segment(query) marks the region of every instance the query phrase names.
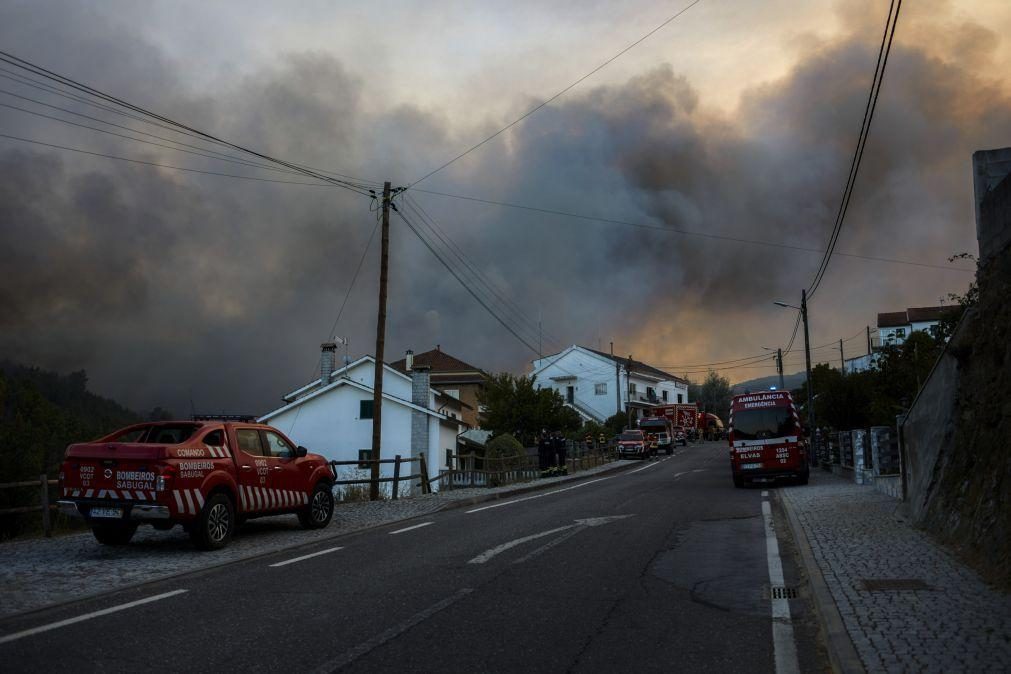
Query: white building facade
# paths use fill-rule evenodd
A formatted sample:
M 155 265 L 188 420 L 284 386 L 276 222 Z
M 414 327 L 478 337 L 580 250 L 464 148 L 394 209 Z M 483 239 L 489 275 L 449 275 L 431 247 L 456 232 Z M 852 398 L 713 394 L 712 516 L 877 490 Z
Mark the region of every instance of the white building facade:
M 584 420 L 602 422 L 618 412 L 625 413 L 629 408 L 637 418 L 648 408 L 688 402 L 688 382 L 671 374 L 637 361 L 627 359 L 573 344 L 561 352 L 534 360 L 532 373 L 537 387 L 554 389 L 560 394 L 565 403 L 577 411 Z
M 259 421 L 276 427 L 297 443 L 329 460 L 356 461 L 371 459 L 373 392 L 375 360 L 370 356 L 365 356 L 283 397 L 285 405 L 260 417 Z M 399 454 L 403 458 L 418 458 L 424 453 L 430 480 L 434 480 L 446 463 L 447 451 L 456 451 L 456 438 L 461 429 L 458 421 L 438 412 L 440 393 L 427 386 L 427 372 L 419 372 L 414 377 L 424 377 L 420 387 L 415 387 L 411 377 L 384 365 L 381 449 L 381 459 L 392 459 Z M 360 469 L 355 466 L 342 467 L 344 480 L 369 469 L 364 465 Z M 419 474 L 420 460 L 401 467 L 401 475 Z M 382 477 L 393 477 L 393 464 L 383 464 L 381 470 Z M 418 390 L 427 392 L 427 400 L 414 401 Z M 409 490 L 407 481 L 399 486 L 402 494 Z M 433 491 L 438 483 L 432 482 Z

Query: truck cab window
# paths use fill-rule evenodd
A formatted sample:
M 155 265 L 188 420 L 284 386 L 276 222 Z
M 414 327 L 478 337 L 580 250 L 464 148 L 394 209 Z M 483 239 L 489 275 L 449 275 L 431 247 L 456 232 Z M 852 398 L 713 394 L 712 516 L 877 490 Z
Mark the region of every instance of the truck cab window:
M 220 447 L 225 444 L 223 431 L 221 429 L 217 429 L 206 434 L 202 440 L 203 444 L 214 447 Z
M 279 435 L 267 430 L 264 434 L 267 442 L 267 446 L 269 451 L 269 455 L 278 458 L 291 458 L 295 456 L 295 452 L 291 445 Z
M 236 433 L 239 449 L 245 453 L 254 456 L 264 456 L 261 444 L 259 431 L 255 429 L 238 429 Z

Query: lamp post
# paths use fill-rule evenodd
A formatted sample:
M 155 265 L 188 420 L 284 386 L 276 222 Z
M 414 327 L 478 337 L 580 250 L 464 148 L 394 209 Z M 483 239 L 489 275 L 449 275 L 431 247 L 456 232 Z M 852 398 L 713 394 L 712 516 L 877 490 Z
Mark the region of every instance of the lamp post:
M 804 328 L 804 335 L 806 366 L 807 408 L 809 428 L 812 440 L 815 438 L 815 412 L 813 406 L 813 396 L 811 372 L 811 362 L 809 338 L 808 313 L 807 311 L 806 290 L 802 290 L 802 301 L 799 307 L 779 301 L 774 301 L 774 304 L 781 307 L 790 308 L 800 311 Z

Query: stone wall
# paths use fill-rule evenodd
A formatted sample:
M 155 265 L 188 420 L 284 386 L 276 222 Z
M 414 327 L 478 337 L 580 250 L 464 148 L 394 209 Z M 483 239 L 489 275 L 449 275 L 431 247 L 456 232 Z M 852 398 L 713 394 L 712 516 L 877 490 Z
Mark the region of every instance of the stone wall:
M 907 503 L 914 521 L 950 547 L 991 582 L 1007 590 L 1011 587 L 1011 375 L 1011 243 L 995 250 L 995 244 L 1011 230 L 1011 176 L 988 192 L 981 205 L 979 228 L 981 250 L 987 251 L 980 261 L 978 305 L 967 312 L 912 407 L 903 427 Z

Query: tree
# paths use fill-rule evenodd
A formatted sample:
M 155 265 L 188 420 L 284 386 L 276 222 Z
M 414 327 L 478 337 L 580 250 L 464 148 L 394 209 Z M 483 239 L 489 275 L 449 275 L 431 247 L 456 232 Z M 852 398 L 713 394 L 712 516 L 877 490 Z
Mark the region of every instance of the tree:
M 478 395 L 478 402 L 485 407 L 482 417 L 482 426 L 496 435 L 510 433 L 525 445 L 532 445 L 542 430 L 568 432 L 581 427 L 581 419 L 577 412 L 566 405 L 558 392 L 549 388 L 537 388 L 533 377 L 521 376 L 517 377 L 509 373 L 500 373 L 491 377 L 484 388 Z
M 702 384 L 689 384 L 688 394 L 690 400 L 698 404 L 700 411 L 710 412 L 725 420 L 730 408 L 732 393 L 731 385 L 729 380 L 711 369 Z
M 618 412 L 610 417 L 604 422 L 604 426 L 611 435 L 616 435 L 621 433 L 627 424 L 628 420 L 627 414 L 624 412 Z

